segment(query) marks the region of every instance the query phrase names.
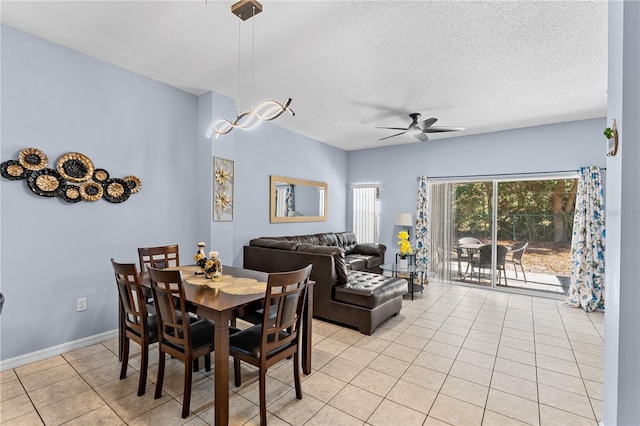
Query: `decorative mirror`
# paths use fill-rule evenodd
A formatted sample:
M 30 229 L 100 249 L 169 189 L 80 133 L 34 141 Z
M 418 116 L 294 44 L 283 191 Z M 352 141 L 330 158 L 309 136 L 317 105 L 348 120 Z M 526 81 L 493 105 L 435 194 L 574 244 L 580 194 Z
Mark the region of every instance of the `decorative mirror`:
M 270 178 L 270 223 L 295 222 L 327 221 L 327 215 L 328 186 L 326 183 L 272 175 Z

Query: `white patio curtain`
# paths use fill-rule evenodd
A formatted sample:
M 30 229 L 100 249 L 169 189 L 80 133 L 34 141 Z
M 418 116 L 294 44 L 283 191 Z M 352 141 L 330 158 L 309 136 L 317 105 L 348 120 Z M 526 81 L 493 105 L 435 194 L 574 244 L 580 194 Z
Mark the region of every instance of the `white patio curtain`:
M 601 182 L 600 169 L 596 166 L 582 167 L 579 170 L 571 252 L 571 282 L 566 302 L 572 307 L 581 307 L 586 311 L 604 310 L 604 280 L 605 266 L 604 262 L 605 240 L 605 225 L 603 188 Z
M 429 238 L 428 242 L 430 249 L 430 257 L 429 262 L 430 278 L 440 282 L 451 282 L 452 278 L 451 273 L 451 261 L 452 255 L 455 251 L 454 242 L 455 217 L 454 200 L 455 196 L 453 183 L 449 182 L 443 183 L 430 183 L 428 187 L 429 194 L 428 199 L 430 204 L 429 213 Z

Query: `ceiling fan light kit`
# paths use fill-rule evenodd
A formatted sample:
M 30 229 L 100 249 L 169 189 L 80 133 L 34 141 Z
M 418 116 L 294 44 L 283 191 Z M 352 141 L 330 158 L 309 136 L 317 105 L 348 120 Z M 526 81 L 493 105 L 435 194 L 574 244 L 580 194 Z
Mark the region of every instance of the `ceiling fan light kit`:
M 294 111 L 289 107 L 293 99 L 289 98 L 286 102 L 282 104 L 274 100 L 265 100 L 248 110 L 238 114 L 233 120 L 228 120 L 223 118 L 215 120 L 211 124 L 207 133 L 207 137 L 211 137 L 215 134 L 216 139 L 236 128 L 244 130 L 250 130 L 254 128 L 264 121 L 269 121 L 278 117 L 285 111 L 289 112 L 292 116 L 295 115 Z M 262 12 L 263 8 L 261 4 L 256 0 L 241 0 L 231 6 L 231 12 L 244 22 Z M 253 76 L 254 60 L 255 32 L 253 29 L 252 34 L 252 50 L 251 65 L 252 69 L 251 86 L 253 91 Z
M 399 127 L 375 127 L 380 129 L 401 130 L 401 132 L 380 139 L 378 140 L 383 140 L 402 135 L 409 132 L 417 139 L 421 141 L 427 141 L 428 137 L 427 133 L 436 133 L 458 131 L 466 130 L 464 127 L 434 127 L 433 125 L 438 119 L 433 117 L 420 121 L 418 121 L 421 116 L 421 113 L 410 113 L 409 116 L 412 120 L 409 126 L 405 128 Z

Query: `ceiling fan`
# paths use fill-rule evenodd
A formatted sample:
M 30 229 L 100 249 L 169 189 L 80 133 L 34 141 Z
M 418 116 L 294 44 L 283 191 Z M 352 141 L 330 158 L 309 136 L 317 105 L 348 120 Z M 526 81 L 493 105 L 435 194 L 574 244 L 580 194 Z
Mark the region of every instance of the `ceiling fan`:
M 411 132 L 411 134 L 419 140 L 423 141 L 427 141 L 428 137 L 427 133 L 434 133 L 458 131 L 466 130 L 464 127 L 433 127 L 433 124 L 439 119 L 435 118 L 430 118 L 420 121 L 418 121 L 421 116 L 421 113 L 412 113 L 408 115 L 412 120 L 411 124 L 406 128 L 392 127 L 375 127 L 380 129 L 401 130 L 402 132 L 379 139 L 379 140 L 383 140 L 397 136 L 403 135 L 404 133 Z

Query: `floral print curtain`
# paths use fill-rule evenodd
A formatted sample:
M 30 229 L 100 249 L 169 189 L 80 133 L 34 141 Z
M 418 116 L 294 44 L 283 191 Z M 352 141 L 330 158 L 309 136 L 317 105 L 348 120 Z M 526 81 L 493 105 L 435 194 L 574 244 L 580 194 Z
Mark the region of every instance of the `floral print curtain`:
M 586 311 L 604 310 L 604 270 L 605 232 L 604 199 L 599 167 L 594 166 L 581 167 L 579 171 L 571 252 L 571 282 L 566 302 L 572 307 L 581 307 Z
M 429 199 L 429 187 L 426 176 L 418 176 L 418 183 L 417 205 L 416 220 L 416 266 L 425 268 L 428 277 L 428 268 L 430 256 L 430 230 L 429 207 L 428 203 Z
M 294 186 L 294 184 L 289 184 L 286 189 L 287 211 L 287 216 L 292 216 L 295 211 Z

